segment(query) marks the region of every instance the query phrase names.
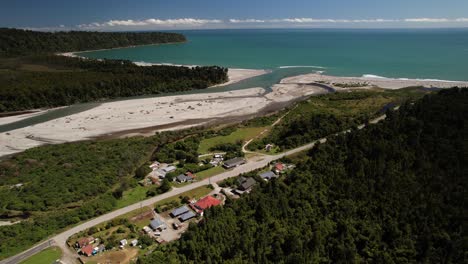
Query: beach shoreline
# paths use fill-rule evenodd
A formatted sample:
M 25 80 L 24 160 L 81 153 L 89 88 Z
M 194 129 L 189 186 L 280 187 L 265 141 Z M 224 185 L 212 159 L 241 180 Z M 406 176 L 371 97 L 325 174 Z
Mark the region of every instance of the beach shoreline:
M 259 76 L 265 74 L 269 73 L 270 71 L 262 69 L 248 69 L 232 68 L 228 68 L 228 75 L 229 81 L 224 83 L 208 87 L 209 88 L 221 87 L 239 82 L 243 80 Z M 155 63 L 140 61 L 138 62 L 134 62 L 132 63 L 140 67 L 157 66 L 165 66 L 186 67 L 191 68 L 198 67 L 202 67 L 198 65 L 189 65 L 166 63 Z M 80 52 L 66 52 L 64 53 L 56 53 L 56 55 L 61 56 L 77 58 L 88 59 L 88 58 L 75 54 Z M 153 45 L 161 45 L 159 44 L 150 44 Z M 84 52 L 92 52 L 90 51 L 81 51 Z M 123 49 L 121 48 L 113 48 L 116 49 Z M 105 50 L 110 50 L 108 49 L 102 49 Z M 176 44 L 175 42 L 171 44 Z
M 447 80 L 425 79 L 394 78 L 389 78 L 371 75 L 366 75 L 359 77 L 348 77 L 334 76 L 317 73 L 312 73 L 310 74 L 304 74 L 285 78 L 281 80 L 280 84 L 297 84 L 320 83 L 328 85 L 336 90 L 353 89 L 368 89 L 372 88 L 393 89 L 400 89 L 410 87 L 441 88 L 442 89 L 456 87 L 468 87 L 468 81 L 453 81 Z

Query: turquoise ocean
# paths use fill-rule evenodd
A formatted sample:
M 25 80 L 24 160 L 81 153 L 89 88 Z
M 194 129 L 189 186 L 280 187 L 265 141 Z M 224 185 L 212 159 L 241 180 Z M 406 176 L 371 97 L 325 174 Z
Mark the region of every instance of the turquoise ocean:
M 189 42 L 178 44 L 157 45 L 77 53 L 81 56 L 92 58 L 125 59 L 137 62 L 181 64 L 186 65 L 215 65 L 233 68 L 258 69 L 268 69 L 271 73 L 222 87 L 184 92 L 184 94 L 191 93 L 217 92 L 258 87 L 268 89 L 285 77 L 308 73 L 322 71 L 329 75 L 344 76 L 354 76 L 373 75 L 396 78 L 433 79 L 468 81 L 468 29 L 434 29 L 350 30 L 328 29 L 276 29 L 258 30 L 210 30 L 176 31 L 185 34 Z M 74 105 L 50 111 L 44 114 L 0 126 L 0 133 L 45 122 L 91 109 L 98 106 L 101 102 L 93 102 Z M 149 97 L 165 96 L 172 94 L 144 96 Z M 112 100 L 130 100 L 136 97 Z
M 181 31 L 188 39 L 188 43 L 166 45 L 148 46 L 81 53 L 84 57 L 97 58 L 125 59 L 137 62 L 182 64 L 187 65 L 217 65 L 227 67 L 277 70 L 292 66 L 313 66 L 312 70 L 321 70 L 330 75 L 349 76 L 375 75 L 379 76 L 397 78 L 434 79 L 468 81 L 468 29 L 388 29 L 384 30 L 318 29 L 273 29 L 263 30 L 205 30 Z M 295 74 L 290 69 L 288 74 Z M 297 68 L 301 73 L 305 70 Z

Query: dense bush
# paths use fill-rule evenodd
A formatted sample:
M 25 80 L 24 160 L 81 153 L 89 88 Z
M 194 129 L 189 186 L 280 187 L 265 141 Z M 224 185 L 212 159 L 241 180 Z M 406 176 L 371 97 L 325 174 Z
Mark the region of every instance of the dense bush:
M 15 56 L 31 54 L 89 50 L 96 49 L 106 49 L 120 47 L 126 47 L 134 45 L 155 44 L 177 42 L 185 42 L 186 38 L 183 35 L 175 33 L 149 32 L 87 32 L 83 31 L 57 32 L 40 32 L 20 29 L 0 28 L 0 57 L 5 56 Z
M 467 136 L 468 89 L 453 89 L 425 97 L 414 105 L 406 104 L 397 112 L 390 111 L 386 121 L 345 135 L 340 135 L 308 152 L 306 157 L 284 181 L 274 180 L 267 184 L 257 186 L 251 194 L 240 199 L 206 211 L 204 219 L 198 226 L 192 226 L 182 239 L 139 260 L 140 263 L 406 263 L 466 263 L 466 216 L 468 212 L 466 205 L 468 183 Z

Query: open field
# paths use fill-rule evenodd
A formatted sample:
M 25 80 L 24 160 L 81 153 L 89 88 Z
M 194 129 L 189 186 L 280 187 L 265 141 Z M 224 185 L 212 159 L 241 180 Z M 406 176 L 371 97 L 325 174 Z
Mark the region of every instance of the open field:
M 22 262 L 20 263 L 23 264 L 50 264 L 54 262 L 56 260 L 61 258 L 62 252 L 59 247 L 53 247 L 46 249 L 36 254 Z
M 143 200 L 147 197 L 146 193 L 149 189 L 149 187 L 144 187 L 140 185 L 137 185 L 137 186 L 123 193 L 123 197 L 117 201 L 117 208 L 120 208 L 137 202 Z
M 209 149 L 221 144 L 234 143 L 238 141 L 248 141 L 256 136 L 266 128 L 264 127 L 247 127 L 245 128 L 240 128 L 230 134 L 226 136 L 218 136 L 210 138 L 205 139 L 201 141 L 198 152 L 201 154 L 209 153 L 213 152 Z
M 155 206 L 155 207 L 159 205 L 164 205 L 173 202 L 179 202 L 182 200 L 178 197 L 182 197 L 186 196 L 191 198 L 198 199 L 209 194 L 212 190 L 213 189 L 206 187 L 208 186 L 202 186 L 183 193 L 178 196 L 170 197 L 166 199 L 160 201 L 153 205 Z
M 225 170 L 223 167 L 219 166 L 215 167 L 214 167 L 207 170 L 196 173 L 196 179 L 198 180 L 202 180 L 220 173 L 224 172 Z

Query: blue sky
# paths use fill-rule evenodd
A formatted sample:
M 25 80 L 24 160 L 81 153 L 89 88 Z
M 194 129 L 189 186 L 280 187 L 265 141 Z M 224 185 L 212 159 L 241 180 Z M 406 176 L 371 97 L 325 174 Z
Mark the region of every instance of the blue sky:
M 227 28 L 312 27 L 374 28 L 397 27 L 468 27 L 468 0 L 313 0 L 271 0 L 267 1 L 253 0 L 148 0 L 75 0 L 71 1 L 63 0 L 6 0 L 0 2 L 0 26 L 42 29 L 127 30 L 207 28 Z

